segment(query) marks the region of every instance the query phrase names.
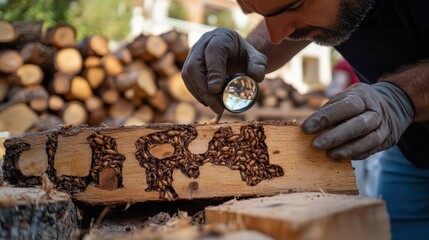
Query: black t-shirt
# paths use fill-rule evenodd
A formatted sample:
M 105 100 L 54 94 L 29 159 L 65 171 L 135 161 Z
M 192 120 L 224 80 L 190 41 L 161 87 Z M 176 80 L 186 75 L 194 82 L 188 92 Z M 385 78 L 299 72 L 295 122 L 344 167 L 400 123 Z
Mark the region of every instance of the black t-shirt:
M 398 67 L 412 64 L 424 59 L 429 59 L 429 0 L 376 0 L 376 3 L 366 19 L 352 35 L 350 39 L 338 46 L 336 48 L 351 65 L 362 82 L 375 83 L 383 74 L 394 72 Z M 412 123 L 404 133 L 398 143 L 398 145 L 402 152 L 415 166 L 429 169 L 429 121 Z M 409 84 L 413 84 L 413 79 L 409 79 Z

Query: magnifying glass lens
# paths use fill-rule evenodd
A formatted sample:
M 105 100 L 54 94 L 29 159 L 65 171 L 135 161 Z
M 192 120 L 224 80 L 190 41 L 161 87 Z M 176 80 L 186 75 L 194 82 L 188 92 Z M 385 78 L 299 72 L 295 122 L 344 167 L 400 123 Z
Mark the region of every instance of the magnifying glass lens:
M 223 96 L 223 102 L 226 109 L 231 112 L 236 113 L 242 112 L 248 110 L 256 101 L 258 93 L 258 86 L 256 82 L 251 78 L 247 76 L 235 76 L 232 80 L 228 81 L 224 89 Z

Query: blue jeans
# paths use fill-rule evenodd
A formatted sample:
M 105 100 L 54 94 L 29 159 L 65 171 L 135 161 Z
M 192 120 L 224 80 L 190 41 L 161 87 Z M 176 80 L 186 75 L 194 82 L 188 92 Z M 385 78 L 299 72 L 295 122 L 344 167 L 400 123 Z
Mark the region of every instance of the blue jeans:
M 415 240 L 424 239 L 429 239 L 429 170 L 417 168 L 406 159 L 397 146 L 395 146 L 381 153 L 380 159 L 381 169 L 376 195 L 386 201 L 387 207 L 391 222 L 392 239 L 396 240 L 409 239 Z

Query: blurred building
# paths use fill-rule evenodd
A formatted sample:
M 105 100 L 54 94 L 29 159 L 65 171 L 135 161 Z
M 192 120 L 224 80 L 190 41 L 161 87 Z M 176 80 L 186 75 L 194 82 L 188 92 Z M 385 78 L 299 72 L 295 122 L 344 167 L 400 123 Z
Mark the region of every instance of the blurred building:
M 253 29 L 262 18 L 255 14 L 244 15 L 235 0 L 134 0 L 134 8 L 132 24 L 132 35 L 129 37 L 134 37 L 142 32 L 146 34 L 159 34 L 167 31 L 173 28 L 183 32 L 187 32 L 189 36 L 189 44 L 192 45 L 206 32 L 220 26 L 234 29 L 245 36 Z M 311 44 L 294 57 L 290 62 L 280 69 L 275 72 L 269 74 L 268 77 L 273 78 L 280 77 L 293 86 L 301 93 L 306 93 L 310 91 L 323 89 L 327 87 L 331 80 L 331 48 Z

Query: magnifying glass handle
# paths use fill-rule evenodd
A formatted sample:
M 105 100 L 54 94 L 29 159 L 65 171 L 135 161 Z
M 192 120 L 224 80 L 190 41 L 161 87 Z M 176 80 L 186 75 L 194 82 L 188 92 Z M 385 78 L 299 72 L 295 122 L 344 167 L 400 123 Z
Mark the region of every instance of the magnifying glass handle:
M 222 112 L 221 114 L 215 114 L 215 117 L 209 121 L 209 124 L 217 124 L 220 120 L 222 116 Z

